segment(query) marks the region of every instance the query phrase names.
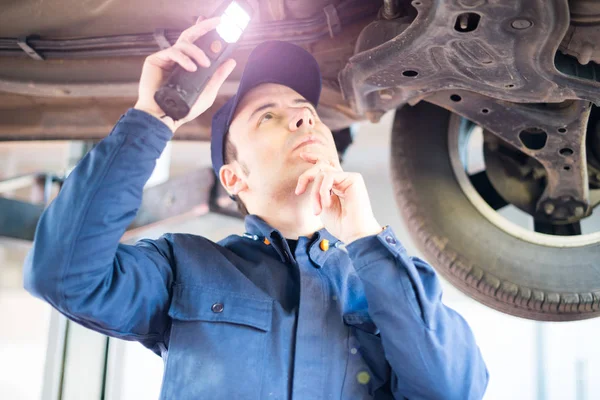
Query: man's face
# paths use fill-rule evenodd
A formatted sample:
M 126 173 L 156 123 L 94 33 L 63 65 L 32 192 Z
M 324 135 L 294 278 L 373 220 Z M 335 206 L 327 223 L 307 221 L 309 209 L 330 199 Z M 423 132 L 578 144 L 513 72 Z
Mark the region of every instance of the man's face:
M 248 174 L 242 177 L 253 194 L 276 196 L 287 193 L 293 193 L 299 176 L 313 165 L 300 157 L 303 152 L 310 153 L 339 165 L 337 152 L 331 131 L 320 120 L 312 104 L 292 89 L 286 86 L 268 83 L 260 85 L 248 92 L 237 107 L 235 115 L 230 125 L 229 138 L 236 147 L 238 153 L 237 162 L 244 166 Z

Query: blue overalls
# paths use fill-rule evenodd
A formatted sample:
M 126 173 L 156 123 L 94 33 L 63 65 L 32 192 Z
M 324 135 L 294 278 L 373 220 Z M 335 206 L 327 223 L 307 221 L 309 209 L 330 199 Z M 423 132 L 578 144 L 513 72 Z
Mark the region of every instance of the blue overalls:
M 144 186 L 172 133 L 159 120 L 139 110 L 129 110 L 119 121 L 109 136 L 100 142 L 71 173 L 55 201 L 45 211 L 39 223 L 33 247 L 25 261 L 25 289 L 48 302 L 67 317 L 91 329 L 121 339 L 138 341 L 163 357 L 165 365 L 161 399 L 394 399 L 481 399 L 488 383 L 488 372 L 469 326 L 459 314 L 442 304 L 440 284 L 431 266 L 422 260 L 408 255 L 389 226 L 379 234 L 360 239 L 346 246 L 323 228 L 311 237 L 299 237 L 294 253 L 280 233 L 256 215 L 246 217 L 246 234 L 230 236 L 217 243 L 195 235 L 170 233 L 156 240 L 143 240 L 132 246 L 118 243 L 140 206 Z

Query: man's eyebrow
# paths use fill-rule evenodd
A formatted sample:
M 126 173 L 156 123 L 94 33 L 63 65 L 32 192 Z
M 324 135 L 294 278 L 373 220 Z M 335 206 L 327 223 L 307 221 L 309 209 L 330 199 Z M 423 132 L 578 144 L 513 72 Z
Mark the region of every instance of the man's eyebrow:
M 309 101 L 303 98 L 298 98 L 293 101 L 295 105 L 296 104 L 306 104 L 311 106 L 311 109 L 315 110 L 314 109 L 314 105 Z
M 248 119 L 249 122 L 255 114 L 263 110 L 274 107 L 277 105 L 274 103 L 267 103 L 265 104 L 264 104 L 255 109 L 251 114 Z

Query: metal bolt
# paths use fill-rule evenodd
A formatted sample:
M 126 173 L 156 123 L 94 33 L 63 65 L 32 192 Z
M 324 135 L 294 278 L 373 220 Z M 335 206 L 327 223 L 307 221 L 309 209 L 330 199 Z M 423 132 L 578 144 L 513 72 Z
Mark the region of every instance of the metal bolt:
M 546 214 L 550 215 L 554 212 L 555 208 L 555 206 L 551 203 L 546 203 L 544 206 L 544 210 Z
M 591 60 L 593 55 L 594 50 L 594 46 L 592 44 L 588 43 L 584 43 L 577 57 L 578 61 L 583 65 L 584 65 L 588 64 Z
M 380 99 L 385 100 L 391 100 L 393 97 L 393 91 L 389 89 L 383 89 L 379 91 L 379 93 Z
M 515 29 L 520 29 L 518 30 L 526 29 L 532 26 L 534 24 L 530 21 L 525 19 L 515 19 L 511 24 L 511 26 Z
M 397 18 L 400 16 L 400 12 L 399 7 L 396 1 L 390 0 L 392 1 L 385 1 L 383 2 L 382 13 L 383 18 L 389 20 Z
M 468 14 L 461 14 L 459 18 L 459 25 L 462 30 L 466 30 L 468 26 Z
M 574 216 L 577 217 L 582 217 L 584 214 L 584 208 L 581 206 L 576 206 L 574 210 Z

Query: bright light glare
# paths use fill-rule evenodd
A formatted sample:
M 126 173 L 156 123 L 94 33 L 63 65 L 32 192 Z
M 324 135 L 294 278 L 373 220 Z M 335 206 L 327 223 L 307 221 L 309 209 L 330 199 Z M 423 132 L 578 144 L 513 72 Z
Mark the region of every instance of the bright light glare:
M 226 9 L 223 14 L 233 18 L 237 26 L 244 30 L 247 26 L 250 20 L 250 17 L 246 11 L 236 2 L 232 2 Z
M 216 29 L 222 39 L 229 43 L 237 42 L 239 39 L 243 31 L 247 26 L 250 20 L 250 16 L 240 5 L 233 1 L 225 10 L 221 18 L 221 22 Z
M 219 24 L 216 29 L 218 33 L 221 37 L 224 40 L 228 43 L 235 43 L 240 37 L 242 33 L 242 29 L 241 29 L 236 25 L 234 19 L 226 15 L 223 15 Z

